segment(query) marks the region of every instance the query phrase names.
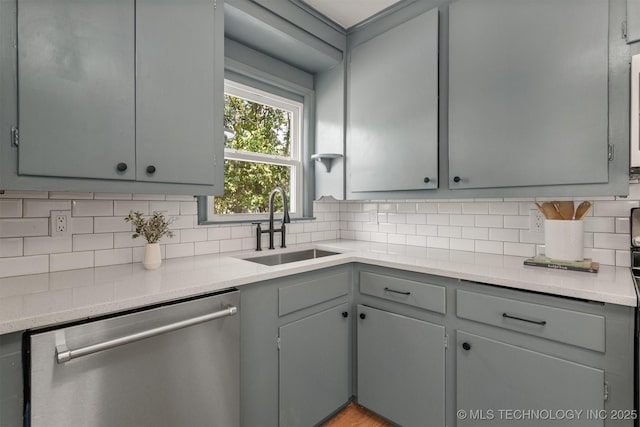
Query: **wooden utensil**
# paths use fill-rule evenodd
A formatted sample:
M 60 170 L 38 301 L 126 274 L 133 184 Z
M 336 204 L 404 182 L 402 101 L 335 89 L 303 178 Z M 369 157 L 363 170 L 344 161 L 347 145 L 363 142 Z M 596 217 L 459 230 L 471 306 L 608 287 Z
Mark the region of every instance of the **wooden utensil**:
M 560 201 L 554 203 L 562 219 L 567 220 L 573 220 L 574 216 L 574 209 L 575 209 L 573 201 Z
M 541 208 L 546 219 L 555 220 L 559 220 L 563 219 L 562 217 L 555 206 L 554 206 L 553 202 L 544 202 Z
M 576 208 L 575 215 L 575 219 L 577 220 L 581 220 L 589 213 L 592 208 L 592 203 L 588 201 L 584 201 Z

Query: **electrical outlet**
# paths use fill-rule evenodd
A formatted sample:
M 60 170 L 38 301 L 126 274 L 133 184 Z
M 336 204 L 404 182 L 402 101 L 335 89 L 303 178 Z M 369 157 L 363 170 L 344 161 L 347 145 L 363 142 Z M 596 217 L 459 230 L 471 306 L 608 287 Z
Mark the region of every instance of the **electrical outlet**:
M 64 236 L 70 235 L 70 227 L 71 211 L 50 211 L 50 235 L 59 237 Z
M 540 211 L 536 209 L 530 211 L 530 231 L 536 233 L 544 233 L 544 217 Z

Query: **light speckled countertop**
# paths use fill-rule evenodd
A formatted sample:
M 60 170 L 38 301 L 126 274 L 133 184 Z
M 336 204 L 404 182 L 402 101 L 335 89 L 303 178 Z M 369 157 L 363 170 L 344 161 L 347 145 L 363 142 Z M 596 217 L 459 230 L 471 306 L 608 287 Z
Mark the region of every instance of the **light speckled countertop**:
M 167 260 L 157 271 L 146 271 L 139 263 L 6 278 L 0 279 L 0 334 L 91 317 L 261 281 L 348 263 L 356 262 L 431 274 L 525 290 L 628 306 L 637 306 L 637 300 L 630 268 L 601 266 L 598 274 L 556 270 L 523 266 L 524 258 L 468 252 L 421 248 L 409 246 L 338 240 L 308 245 L 292 246 L 285 251 L 292 251 L 313 247 L 343 252 L 339 255 L 275 266 L 266 266 L 236 258 L 257 255 L 252 251 L 237 253 L 200 256 Z M 278 252 L 264 250 L 260 255 Z

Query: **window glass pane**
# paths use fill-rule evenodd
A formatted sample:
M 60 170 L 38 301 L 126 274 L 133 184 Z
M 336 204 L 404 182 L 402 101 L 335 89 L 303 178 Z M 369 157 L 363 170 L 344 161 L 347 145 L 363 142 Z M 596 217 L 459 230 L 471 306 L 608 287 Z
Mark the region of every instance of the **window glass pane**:
M 214 198 L 214 214 L 240 214 L 269 212 L 269 196 L 272 190 L 278 186 L 283 187 L 290 201 L 291 167 L 280 165 L 231 160 L 225 160 L 225 196 Z M 277 194 L 274 202 L 275 212 L 282 212 L 282 198 Z
M 289 157 L 291 156 L 291 126 L 292 114 L 287 111 L 230 95 L 225 95 L 225 126 L 233 129 L 236 135 L 233 139 L 226 141 L 225 148 Z

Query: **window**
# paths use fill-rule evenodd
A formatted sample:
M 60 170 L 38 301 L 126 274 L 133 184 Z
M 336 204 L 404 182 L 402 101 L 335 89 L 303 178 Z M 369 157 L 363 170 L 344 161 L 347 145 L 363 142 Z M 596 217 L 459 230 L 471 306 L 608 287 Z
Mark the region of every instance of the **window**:
M 302 216 L 302 140 L 301 119 L 303 115 L 303 104 L 277 95 L 232 81 L 225 80 L 225 99 L 224 116 L 225 126 L 234 130 L 235 137 L 226 141 L 224 166 L 225 182 L 224 196 L 207 198 L 207 219 L 215 221 L 237 221 L 263 219 L 268 216 L 269 195 L 275 187 L 282 187 L 288 195 L 290 216 Z M 275 200 L 276 212 L 282 212 L 282 199 L 278 196 Z

